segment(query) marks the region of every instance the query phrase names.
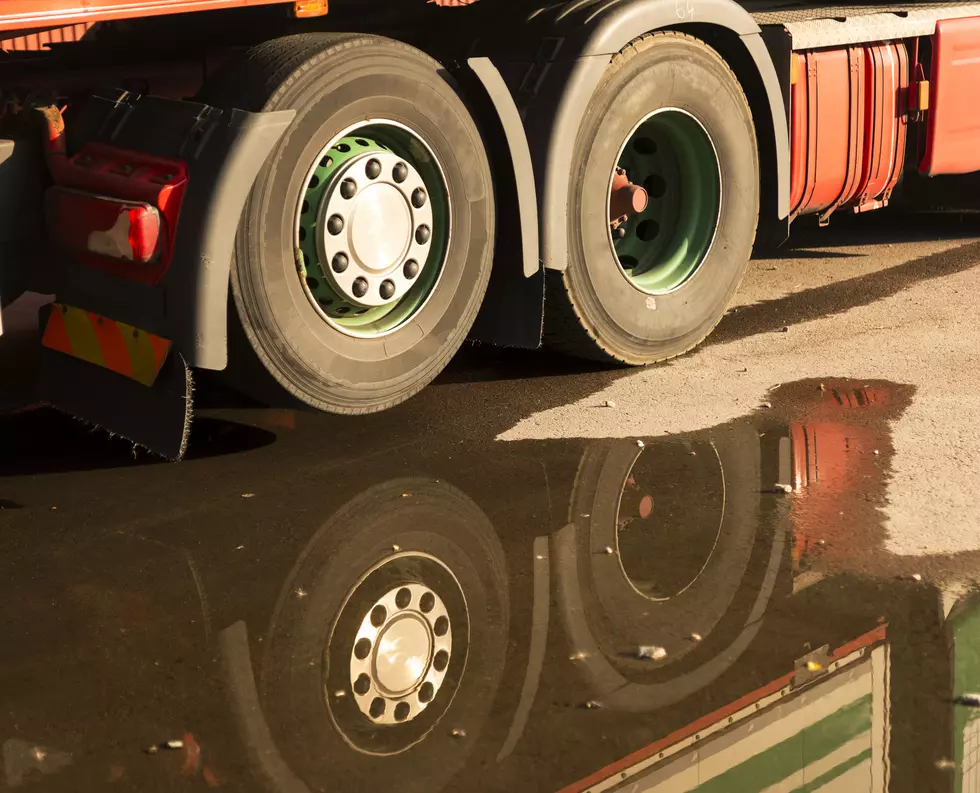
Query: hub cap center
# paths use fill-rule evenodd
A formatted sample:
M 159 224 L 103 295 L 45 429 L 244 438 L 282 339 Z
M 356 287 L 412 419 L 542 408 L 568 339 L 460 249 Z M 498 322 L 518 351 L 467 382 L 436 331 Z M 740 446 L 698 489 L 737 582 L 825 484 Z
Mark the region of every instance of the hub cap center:
M 381 687 L 396 695 L 404 694 L 415 687 L 420 681 L 427 669 L 431 652 L 432 643 L 429 630 L 422 620 L 413 616 L 407 616 L 393 622 L 379 635 L 376 647 L 375 668 L 378 681 Z
M 379 183 L 365 187 L 355 199 L 356 203 L 351 215 L 350 230 L 350 244 L 357 261 L 367 270 L 377 273 L 383 273 L 402 261 L 408 247 L 413 228 L 411 211 L 400 190 L 389 184 Z

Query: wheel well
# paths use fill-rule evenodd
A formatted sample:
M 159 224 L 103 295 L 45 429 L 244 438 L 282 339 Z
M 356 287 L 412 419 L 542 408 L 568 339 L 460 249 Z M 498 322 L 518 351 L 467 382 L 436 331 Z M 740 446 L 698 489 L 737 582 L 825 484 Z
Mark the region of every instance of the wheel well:
M 764 83 L 751 55 L 738 34 L 724 27 L 706 23 L 690 23 L 670 27 L 699 38 L 713 48 L 723 57 L 737 77 L 746 95 L 755 125 L 760 167 L 760 210 L 759 227 L 756 238 L 756 249 L 780 244 L 785 240 L 788 226 L 787 221 L 779 219 L 778 195 L 778 174 L 775 129 L 775 123 L 787 123 L 781 119 L 774 119 Z

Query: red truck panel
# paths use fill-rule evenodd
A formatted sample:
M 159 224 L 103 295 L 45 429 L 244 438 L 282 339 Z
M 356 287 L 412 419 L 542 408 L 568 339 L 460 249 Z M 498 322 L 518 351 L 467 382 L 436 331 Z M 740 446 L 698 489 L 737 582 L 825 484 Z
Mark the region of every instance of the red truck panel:
M 924 156 L 920 168 L 921 173 L 929 176 L 968 173 L 980 170 L 980 48 L 980 17 L 939 21 L 933 43 L 933 56 L 929 112 Z
M 53 27 L 143 16 L 153 16 L 196 11 L 202 11 L 281 3 L 285 0 L 3 0 L 0 4 L 0 31 L 28 30 L 32 28 Z
M 859 212 L 879 208 L 887 204 L 901 176 L 905 162 L 908 127 L 908 106 L 911 69 L 907 50 L 903 44 L 872 46 L 865 49 L 865 77 L 867 84 L 864 166 L 859 190 L 854 201 L 854 209 Z
M 791 199 L 794 215 L 820 213 L 824 221 L 839 207 L 851 206 L 858 212 L 886 205 L 904 167 L 908 117 L 909 58 L 904 44 L 888 44 L 795 54 L 793 90 Z
M 794 116 L 798 122 L 793 131 L 794 172 L 805 174 L 801 183 L 797 183 L 794 195 L 794 215 L 822 212 L 833 208 L 852 191 L 858 165 L 856 158 L 863 155 L 863 123 L 858 123 L 864 103 L 864 82 L 856 48 L 801 54 L 802 69 L 797 69 L 798 77 L 794 92 Z

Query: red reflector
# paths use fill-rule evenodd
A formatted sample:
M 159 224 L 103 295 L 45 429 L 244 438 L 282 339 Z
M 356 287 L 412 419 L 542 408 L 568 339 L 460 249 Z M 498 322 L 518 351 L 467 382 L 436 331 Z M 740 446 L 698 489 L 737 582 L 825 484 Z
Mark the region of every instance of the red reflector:
M 128 240 L 133 259 L 142 262 L 147 262 L 152 259 L 157 250 L 160 233 L 160 218 L 156 208 L 145 206 L 139 207 L 133 207 L 128 210 L 129 227 L 128 232 Z
M 52 187 L 47 194 L 47 206 L 49 229 L 60 245 L 76 254 L 90 253 L 97 256 L 146 264 L 155 260 L 161 252 L 161 242 L 164 238 L 161 227 L 163 222 L 159 211 L 151 204 L 115 199 L 60 187 Z

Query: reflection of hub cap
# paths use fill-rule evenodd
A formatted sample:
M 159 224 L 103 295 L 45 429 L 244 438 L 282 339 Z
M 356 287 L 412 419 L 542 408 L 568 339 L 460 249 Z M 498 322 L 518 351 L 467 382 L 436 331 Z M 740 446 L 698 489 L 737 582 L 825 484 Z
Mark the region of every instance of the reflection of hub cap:
M 452 629 L 446 606 L 436 593 L 419 584 L 407 584 L 388 591 L 365 615 L 356 636 L 350 659 L 350 680 L 359 710 L 375 723 L 392 724 L 409 721 L 422 712 L 435 696 L 443 682 L 452 652 Z
M 652 600 L 665 601 L 679 596 L 694 584 L 704 571 L 716 549 L 725 516 L 725 494 L 724 471 L 717 451 L 711 443 L 697 441 L 690 444 L 663 443 L 655 449 L 639 449 L 623 485 L 616 522 L 616 542 L 624 576 L 637 593 Z M 675 481 L 685 482 L 684 488 L 676 488 Z M 691 498 L 691 492 L 698 493 L 698 498 Z

